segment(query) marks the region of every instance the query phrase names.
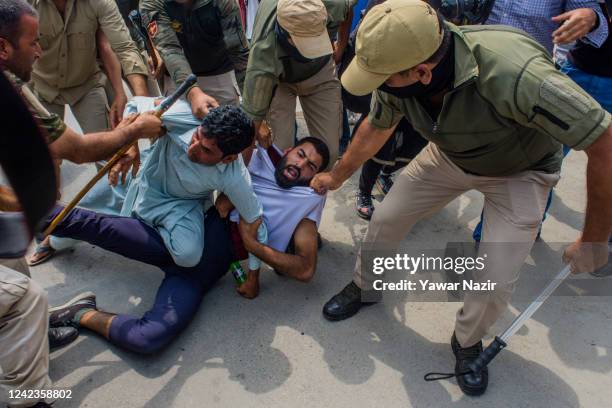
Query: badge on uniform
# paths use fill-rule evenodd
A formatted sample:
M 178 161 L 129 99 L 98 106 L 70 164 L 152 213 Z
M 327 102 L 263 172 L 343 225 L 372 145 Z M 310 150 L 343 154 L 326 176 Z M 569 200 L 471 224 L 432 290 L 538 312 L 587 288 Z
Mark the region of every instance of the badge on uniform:
M 148 24 L 147 29 L 148 33 L 151 38 L 154 38 L 158 32 L 157 23 L 155 19 Z
M 171 28 L 176 32 L 178 33 L 182 33 L 182 25 L 179 21 L 175 20 L 172 20 L 170 24 Z

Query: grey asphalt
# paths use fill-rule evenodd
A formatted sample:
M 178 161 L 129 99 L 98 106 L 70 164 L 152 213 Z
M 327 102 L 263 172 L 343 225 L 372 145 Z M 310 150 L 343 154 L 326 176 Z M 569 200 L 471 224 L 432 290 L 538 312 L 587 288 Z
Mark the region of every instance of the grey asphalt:
M 308 284 L 294 282 L 266 270 L 262 273 L 260 297 L 249 301 L 237 295 L 232 277 L 227 275 L 206 296 L 194 321 L 165 351 L 153 356 L 142 356 L 116 348 L 94 334 L 83 330 L 75 343 L 51 354 L 50 376 L 58 388 L 72 390 L 72 399 L 59 401 L 55 407 L 407 407 L 609 407 L 612 400 L 612 311 L 609 298 L 552 297 L 516 336 L 491 366 L 489 391 L 481 398 L 464 397 L 453 379 L 429 384 L 422 380 L 426 372 L 453 370 L 454 360 L 449 344 L 458 303 L 417 303 L 399 297 L 364 309 L 350 320 L 331 324 L 321 316 L 321 305 L 350 281 L 358 244 L 366 231 L 367 223 L 355 215 L 353 197 L 358 178 L 354 176 L 340 190 L 329 194 L 320 231 L 325 245 L 320 251 L 316 277 Z M 151 304 L 163 274 L 157 269 L 110 253 L 83 242 L 45 264 L 32 268 L 32 276 L 47 289 L 51 305 L 60 303 L 85 290 L 96 292 L 100 309 L 108 311 L 141 315 Z M 542 237 L 544 242 L 570 242 L 579 235 L 585 206 L 585 154 L 573 151 L 565 162 L 549 218 L 545 222 Z M 455 200 L 438 214 L 417 224 L 405 240 L 433 246 L 449 241 L 468 241 L 482 209 L 483 196 L 471 191 Z M 93 165 L 62 164 L 63 199 L 68 200 L 93 174 Z M 490 332 L 496 335 L 525 305 L 513 302 L 503 319 Z

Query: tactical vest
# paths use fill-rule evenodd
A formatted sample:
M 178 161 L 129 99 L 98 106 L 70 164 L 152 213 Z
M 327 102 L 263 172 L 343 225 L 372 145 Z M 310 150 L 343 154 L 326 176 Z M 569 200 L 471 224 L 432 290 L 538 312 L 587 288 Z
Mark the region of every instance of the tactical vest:
M 200 76 L 215 75 L 227 72 L 232 69 L 232 64 L 225 46 L 222 28 L 220 24 L 220 18 L 212 0 L 195 3 L 191 10 L 176 2 L 168 2 L 164 5 L 171 22 L 171 27 L 175 32 L 183 49 L 185 56 L 189 63 L 194 74 Z

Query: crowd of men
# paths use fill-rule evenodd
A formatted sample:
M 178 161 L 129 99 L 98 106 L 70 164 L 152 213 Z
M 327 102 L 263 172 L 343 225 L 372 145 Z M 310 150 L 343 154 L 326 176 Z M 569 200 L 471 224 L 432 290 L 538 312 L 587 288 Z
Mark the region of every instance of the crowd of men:
M 483 252 L 487 243 L 514 243 L 490 249 L 488 265 L 500 282 L 496 291 L 485 296 L 467 293 L 457 316 L 455 330 L 450 334 L 458 385 L 467 395 L 481 395 L 488 386 L 488 371 L 470 372 L 469 365 L 482 351 L 482 339 L 506 308 L 522 265 L 539 235 L 564 156 L 572 149 L 587 152 L 587 202 L 583 232 L 562 256 L 575 273 L 594 273 L 608 261 L 608 244 L 612 230 L 612 122 L 612 23 L 610 2 L 591 0 L 555 1 L 474 0 L 463 15 L 442 15 L 464 1 L 371 0 L 360 13 L 354 12 L 355 0 L 260 0 L 248 41 L 245 32 L 245 9 L 252 0 L 139 0 L 0 0 L 0 69 L 17 93 L 15 104 L 26 104 L 61 173 L 61 160 L 100 165 L 122 147 L 144 138 L 155 140 L 141 152 L 136 143 L 49 236 L 42 238 L 28 260 L 31 267 L 51 259 L 56 253 L 80 240 L 161 269 L 165 275 L 150 309 L 141 317 L 98 310 L 95 293 L 84 292 L 65 304 L 48 309 L 45 291 L 30 277 L 25 258 L 0 252 L 0 384 L 6 390 L 44 390 L 52 387 L 48 374 L 49 350 L 72 342 L 82 328 L 96 332 L 118 347 L 150 355 L 168 345 L 194 317 L 204 295 L 236 260 L 247 260 L 248 271 L 237 292 L 248 299 L 258 296 L 261 261 L 278 273 L 306 283 L 315 275 L 320 238 L 318 232 L 327 193 L 339 187 L 361 167 L 356 214 L 371 221 L 358 253 L 352 281 L 323 306 L 323 316 L 332 321 L 347 319 L 372 301 L 373 278 L 363 266 L 361 254 L 375 248 L 396 249 L 416 222 L 433 214 L 467 190 L 478 190 L 486 196 L 481 221 L 473 235 Z M 162 97 L 174 91 L 192 73 L 198 80 L 161 118 L 153 114 Z M 24 212 L 29 204 L 8 186 L 0 186 L 0 214 Z M 345 109 L 361 113 L 345 152 L 340 149 Z M 51 400 L 26 394 L 6 401 L 11 407 L 48 406 Z M 298 98 L 310 136 L 297 140 L 296 107 Z M 68 105 L 85 134 L 81 136 L 62 121 Z M 47 227 L 63 207 L 58 202 L 38 226 Z M 371 196 L 376 183 L 385 197 L 375 210 Z

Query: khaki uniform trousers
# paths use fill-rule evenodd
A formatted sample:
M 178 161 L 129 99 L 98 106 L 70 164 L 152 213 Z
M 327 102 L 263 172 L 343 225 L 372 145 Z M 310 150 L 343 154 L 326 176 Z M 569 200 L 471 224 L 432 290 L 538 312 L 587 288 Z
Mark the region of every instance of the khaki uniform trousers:
M 84 96 L 70 107 L 84 134 L 105 131 L 110 129 L 109 114 L 109 107 L 107 101 L 107 96 L 103 86 L 100 85 L 93 88 Z M 51 103 L 43 102 L 46 108 L 50 111 L 57 114 L 64 119 L 64 104 L 61 97 L 59 97 Z
M 339 142 L 342 130 L 342 111 L 341 88 L 340 83 L 335 74 L 335 65 L 331 57 L 329 63 L 313 76 L 301 82 L 295 83 L 280 82 L 277 87 L 268 112 L 268 122 L 272 131 L 275 145 L 282 150 L 294 146 L 295 127 L 296 117 L 296 98 L 299 97 L 300 102 L 308 129 L 309 135 L 322 139 L 328 146 L 330 153 L 330 167 L 334 164 L 338 156 Z
M 220 105 L 233 105 L 238 106 L 239 104 L 240 93 L 235 74 L 233 70 L 223 74 L 208 76 L 198 76 L 197 79 L 198 85 L 203 92 L 215 98 Z M 176 84 L 168 75 L 164 79 L 164 94 L 167 96 L 176 89 Z
M 488 177 L 472 175 L 463 171 L 434 145 L 430 142 L 398 176 L 391 190 L 374 213 L 369 225 L 356 265 L 353 279 L 358 286 L 364 289 L 372 289 L 373 275 L 361 272 L 361 250 L 383 247 L 387 250 L 395 250 L 416 222 L 437 212 L 458 196 L 472 189 L 482 192 L 485 197 L 482 243 L 479 248 L 479 256 L 486 252 L 485 274 L 491 274 L 492 282 L 499 282 L 495 291 L 481 294 L 466 291 L 463 306 L 457 313 L 455 331 L 459 343 L 466 348 L 480 341 L 506 308 L 522 266 L 531 249 L 539 228 L 549 192 L 559 179 L 559 175 L 527 170 L 508 177 Z
M 49 362 L 48 327 L 48 304 L 46 292 L 37 284 L 26 276 L 29 274 L 25 260 L 21 259 L 0 259 L 0 405 L 7 403 L 11 407 L 24 407 L 36 404 L 39 399 L 9 399 L 8 390 L 51 390 L 52 383 L 48 375 Z

